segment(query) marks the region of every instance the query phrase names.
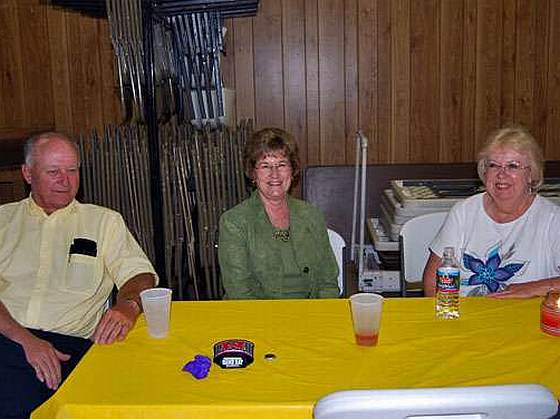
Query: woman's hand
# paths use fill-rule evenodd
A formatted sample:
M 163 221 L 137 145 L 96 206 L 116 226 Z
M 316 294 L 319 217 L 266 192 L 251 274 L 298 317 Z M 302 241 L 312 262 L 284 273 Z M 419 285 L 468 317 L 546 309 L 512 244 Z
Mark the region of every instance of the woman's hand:
M 435 289 L 436 285 L 435 280 L 437 267 L 440 265 L 442 259 L 430 250 L 430 255 L 423 272 L 423 277 L 424 297 L 431 297 L 435 295 Z M 405 286 L 405 284 L 402 285 Z
M 538 281 L 517 284 L 513 284 L 509 285 L 506 289 L 500 292 L 491 294 L 488 297 L 497 298 L 528 298 L 540 296 L 544 296 L 552 288 L 551 285 L 550 280 L 542 280 Z

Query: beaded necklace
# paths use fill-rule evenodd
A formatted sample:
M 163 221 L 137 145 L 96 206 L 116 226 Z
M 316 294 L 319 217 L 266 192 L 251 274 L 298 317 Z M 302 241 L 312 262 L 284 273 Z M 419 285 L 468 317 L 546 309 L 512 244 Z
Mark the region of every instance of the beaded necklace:
M 280 229 L 275 229 L 273 233 L 272 238 L 275 240 L 280 240 L 284 242 L 285 242 L 289 241 L 290 237 L 290 233 L 289 229 L 284 229 L 286 230 Z

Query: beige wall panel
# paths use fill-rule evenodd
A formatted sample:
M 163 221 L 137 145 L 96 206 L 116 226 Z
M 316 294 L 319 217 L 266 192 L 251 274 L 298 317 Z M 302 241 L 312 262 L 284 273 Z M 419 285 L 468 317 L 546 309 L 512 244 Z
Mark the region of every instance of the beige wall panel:
M 255 123 L 258 128 L 270 126 L 284 127 L 284 94 L 282 35 L 282 1 L 267 1 L 260 4 L 260 13 L 254 18 L 253 27 L 254 57 L 255 113 Z
M 516 37 L 516 12 L 516 0 L 503 0 L 502 28 L 502 38 L 501 43 L 502 47 L 501 64 L 498 68 L 501 73 L 500 123 L 503 124 L 511 124 L 514 119 L 515 109 L 516 69 L 516 56 L 518 43 Z
M 82 69 L 82 63 L 83 51 L 81 50 L 82 22 L 84 18 L 80 15 L 73 14 L 67 21 L 68 41 L 68 63 L 70 79 L 70 92 L 72 100 L 72 117 L 73 125 L 72 132 L 76 134 L 82 130 L 90 128 L 87 126 L 88 110 L 86 107 L 87 101 L 83 100 L 82 95 L 84 95 L 85 79 Z
M 410 155 L 410 82 L 411 77 L 410 34 L 410 1 L 406 0 L 395 0 L 391 2 L 392 35 L 391 39 L 392 45 L 391 51 L 392 87 L 392 135 L 391 140 L 390 157 L 389 162 L 404 162 L 409 161 Z
M 294 135 L 301 151 L 302 164 L 306 164 L 306 155 L 307 145 L 305 112 L 306 106 L 305 87 L 305 23 L 304 19 L 305 13 L 305 0 L 283 0 L 282 5 L 282 45 L 284 84 L 284 112 L 285 128 Z
M 50 53 L 47 28 L 46 9 L 43 5 L 19 5 L 17 18 L 20 22 L 21 51 L 22 67 L 24 107 L 25 107 L 24 118 L 26 126 L 51 128 L 54 123 L 52 108 L 53 104 L 50 84 L 51 80 Z
M 465 76 L 463 72 L 463 47 L 462 43 L 464 30 L 463 0 L 452 0 L 441 3 L 439 37 L 440 46 L 439 63 L 439 84 L 440 88 L 439 103 L 440 112 L 439 117 L 439 159 L 452 162 L 461 161 L 462 157 L 462 106 L 463 84 Z
M 357 46 L 354 46 L 354 50 L 357 54 L 357 62 L 358 76 L 356 93 L 357 97 L 356 110 L 347 108 L 347 115 L 349 110 L 358 117 L 357 121 L 353 121 L 352 128 L 361 129 L 369 140 L 368 151 L 368 162 L 374 162 L 379 160 L 379 142 L 376 128 L 378 116 L 378 108 L 376 103 L 378 80 L 378 52 L 377 45 L 379 29 L 377 25 L 377 3 L 369 0 L 358 0 L 357 20 Z M 348 141 L 351 146 L 347 154 L 350 160 L 355 154 L 356 141 L 353 135 Z
M 284 126 L 298 138 L 304 164 L 353 164 L 356 130 L 362 128 L 370 139 L 369 162 L 453 162 L 473 160 L 489 131 L 508 122 L 526 123 L 545 147 L 546 158 L 560 158 L 560 1 L 550 0 L 261 0 L 257 17 L 228 19 L 227 54 L 223 61 L 225 87 L 235 88 L 234 115 L 237 121 L 253 117 L 258 127 L 267 125 Z M 54 127 L 74 135 L 121 119 L 112 50 L 106 22 L 48 6 L 43 0 L 7 0 L 0 2 L 0 138 Z
M 18 9 L 16 6 L 16 0 L 8 0 L 10 1 L 0 2 L 0 122 L 2 130 L 15 129 L 22 127 L 25 121 L 24 86 L 23 69 L 20 36 L 20 28 L 18 16 Z
M 392 119 L 392 85 L 393 81 L 391 55 L 391 29 L 392 25 L 391 14 L 391 4 L 392 0 L 380 0 L 376 1 L 377 9 L 377 16 L 375 24 L 377 28 L 377 43 L 371 46 L 375 48 L 377 56 L 377 79 L 374 103 L 376 110 L 377 117 L 375 123 L 376 130 L 375 135 L 376 139 L 375 143 L 377 150 L 378 162 L 382 163 L 386 163 L 390 161 L 390 157 L 391 143 L 393 134 Z
M 322 164 L 344 164 L 346 161 L 345 98 L 344 53 L 344 0 L 325 0 L 319 2 L 318 18 L 319 32 L 319 81 L 321 144 L 321 151 L 320 155 Z
M 53 113 L 56 129 L 69 134 L 73 134 L 72 101 L 72 97 L 70 87 L 70 72 L 68 60 L 68 38 L 67 25 L 68 13 L 59 9 L 49 8 L 47 12 L 47 16 L 49 39 L 50 60 L 51 74 L 51 87 L 53 106 Z
M 308 165 L 317 165 L 322 163 L 320 156 L 320 132 L 319 76 L 319 49 L 318 8 L 318 0 L 305 0 L 305 57 L 306 63 L 305 70 L 306 82 L 305 87 L 306 103 L 307 150 L 303 153 Z
M 345 84 L 344 88 L 345 100 L 345 151 L 346 159 L 355 154 L 356 143 L 355 138 L 359 122 L 359 96 L 358 80 L 359 76 L 358 53 L 358 34 L 359 30 L 358 21 L 358 0 L 345 0 L 343 5 L 344 9 L 344 74 Z
M 551 38 L 549 38 L 550 28 L 550 3 L 557 0 L 543 0 L 536 3 L 535 36 L 535 50 L 534 63 L 535 67 L 534 78 L 534 100 L 532 132 L 536 139 L 545 147 L 547 135 L 547 126 L 548 112 L 547 108 L 548 80 L 549 47 Z
M 9 107 L 0 105 L 0 131 L 11 137 L 18 133 L 55 129 L 74 135 L 95 127 L 101 128 L 105 122 L 119 120 L 119 113 L 115 112 L 118 99 L 115 89 L 108 90 L 103 82 L 114 83 L 103 76 L 104 70 L 112 71 L 113 59 L 107 32 L 98 30 L 99 25 L 106 28 L 108 23 L 56 8 L 40 0 L 11 1 L 0 2 L 0 21 L 0 51 L 2 71 L 2 97 L 11 97 Z M 101 62 L 100 48 L 105 48 L 105 54 Z
M 475 133 L 475 151 L 480 148 L 488 133 L 500 126 L 501 74 L 500 68 L 502 53 L 502 0 L 484 0 L 478 2 L 476 57 L 477 63 L 476 86 Z
M 513 89 L 514 94 L 511 95 L 515 102 L 515 116 L 507 119 L 503 118 L 504 122 L 515 120 L 528 127 L 534 127 L 533 115 L 535 75 L 536 33 L 536 2 L 520 1 L 517 5 L 517 20 L 516 24 L 517 32 L 517 41 L 515 58 L 516 62 L 515 69 L 515 85 Z M 512 29 L 512 38 L 515 34 Z
M 440 76 L 439 69 L 439 2 L 435 0 L 421 0 L 411 2 L 410 22 L 411 31 L 410 42 L 411 46 L 410 53 L 411 57 L 410 62 L 411 73 L 410 78 L 411 90 L 410 140 L 408 161 L 417 162 L 423 162 L 432 159 L 439 160 L 439 105 L 440 87 L 439 82 Z M 435 112 L 426 112 L 426 109 L 433 109 Z
M 116 63 L 110 37 L 109 25 L 107 20 L 98 20 L 96 23 L 98 27 L 97 31 L 99 39 L 99 69 L 101 80 L 101 98 L 100 109 L 102 112 L 101 123 L 119 123 L 122 119 L 122 115 L 119 97 L 120 94 L 117 80 Z
M 560 159 L 560 1 L 552 0 L 550 10 L 550 24 L 551 32 L 549 50 L 548 83 L 549 85 L 547 99 L 548 110 L 547 129 L 547 133 L 545 149 L 545 156 L 549 159 Z
M 476 136 L 475 121 L 476 97 L 476 48 L 477 26 L 477 0 L 464 0 L 463 7 L 462 75 L 462 95 L 461 99 L 462 111 L 461 159 L 464 161 L 475 160 L 476 158 L 475 140 Z
M 99 55 L 100 57 L 100 45 L 97 21 L 84 17 L 80 23 L 81 31 L 79 48 L 80 54 L 80 65 L 81 81 L 82 85 L 78 86 L 81 90 L 84 103 L 85 113 L 85 126 L 90 127 L 99 127 L 103 126 L 103 102 L 102 98 L 103 88 L 103 83 Z M 108 34 L 103 35 L 108 36 Z

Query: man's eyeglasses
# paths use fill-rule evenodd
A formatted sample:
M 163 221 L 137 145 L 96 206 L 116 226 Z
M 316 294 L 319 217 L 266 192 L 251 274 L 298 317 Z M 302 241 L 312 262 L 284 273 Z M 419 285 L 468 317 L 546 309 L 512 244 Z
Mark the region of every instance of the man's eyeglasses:
M 520 162 L 516 161 L 509 161 L 504 164 L 500 164 L 494 161 L 485 161 L 485 165 L 487 172 L 497 174 L 503 170 L 506 174 L 511 175 L 515 175 L 528 168 L 531 166 L 523 166 Z
M 282 162 L 275 164 L 271 164 L 264 162 L 256 165 L 256 169 L 266 174 L 271 174 L 275 168 L 278 172 L 282 173 L 286 173 L 290 171 L 291 170 L 291 166 L 289 162 Z
M 60 168 L 49 168 L 45 170 L 45 172 L 49 177 L 54 179 L 59 177 L 63 174 L 65 174 L 69 176 L 71 176 L 75 175 L 79 173 L 79 167 L 77 166 L 72 166 L 74 167 Z

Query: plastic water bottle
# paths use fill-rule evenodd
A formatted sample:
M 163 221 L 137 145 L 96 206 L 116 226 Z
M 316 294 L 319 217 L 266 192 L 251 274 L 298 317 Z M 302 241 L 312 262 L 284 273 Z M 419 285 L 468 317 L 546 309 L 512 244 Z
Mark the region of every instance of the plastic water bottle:
M 459 318 L 460 314 L 459 305 L 460 271 L 457 263 L 455 259 L 454 247 L 445 247 L 441 265 L 437 268 L 436 275 L 436 317 L 442 319 L 450 319 Z

